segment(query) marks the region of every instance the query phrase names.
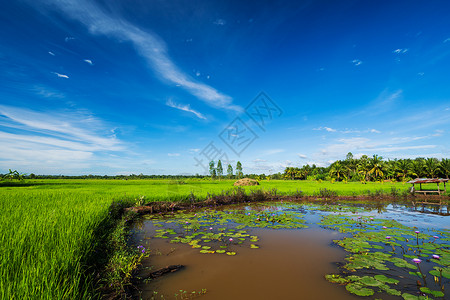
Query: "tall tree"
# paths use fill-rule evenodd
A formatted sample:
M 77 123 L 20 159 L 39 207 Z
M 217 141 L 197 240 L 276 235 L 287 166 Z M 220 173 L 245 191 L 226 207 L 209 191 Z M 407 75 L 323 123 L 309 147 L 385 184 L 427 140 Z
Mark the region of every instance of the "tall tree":
M 427 158 L 425 161 L 425 170 L 426 176 L 431 178 L 435 178 L 439 169 L 439 161 L 435 158 Z
M 443 175 L 448 179 L 449 179 L 450 167 L 450 159 L 448 159 L 442 158 L 441 162 L 440 163 L 440 169 Z
M 239 178 L 243 177 L 243 172 L 242 165 L 240 161 L 238 161 L 236 167 L 236 174 L 237 178 Z
M 414 176 L 415 175 L 417 179 L 418 178 L 425 177 L 425 159 L 423 158 L 417 158 L 413 160 L 411 164 L 411 170 Z
M 212 179 L 214 179 L 216 176 L 216 172 L 215 165 L 214 161 L 211 161 L 209 164 L 209 171 Z
M 222 175 L 223 177 L 223 169 L 222 164 L 220 159 L 217 164 L 216 170 L 218 178 L 219 178 L 220 181 L 221 177 Z
M 408 175 L 412 175 L 413 173 L 411 170 L 411 160 L 409 159 L 401 159 L 396 162 L 397 177 L 402 177 L 402 181 L 406 181 Z
M 229 179 L 231 179 L 233 175 L 233 166 L 232 168 L 231 164 L 228 164 L 227 171 L 227 175 Z
M 330 169 L 330 176 L 336 178 L 338 182 L 340 179 L 344 177 L 345 169 L 345 168 L 341 163 L 340 161 L 337 161 L 333 163 Z
M 373 158 L 370 159 L 370 167 L 371 167 L 368 173 L 370 175 L 374 174 L 375 179 L 379 176 L 381 180 L 383 177 L 383 164 L 382 157 L 377 155 L 373 155 Z

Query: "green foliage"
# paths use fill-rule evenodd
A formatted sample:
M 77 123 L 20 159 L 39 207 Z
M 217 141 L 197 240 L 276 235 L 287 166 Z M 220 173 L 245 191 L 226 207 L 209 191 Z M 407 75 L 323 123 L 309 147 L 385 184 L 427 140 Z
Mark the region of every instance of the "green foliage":
M 240 161 L 238 161 L 236 167 L 236 176 L 238 179 L 243 177 L 243 172 L 242 165 Z
M 229 164 L 228 163 L 227 171 L 227 175 L 228 179 L 231 179 L 233 176 L 233 167 Z
M 220 179 L 223 175 L 223 167 L 220 159 L 217 164 L 216 171 L 217 171 L 217 175 L 219 178 Z

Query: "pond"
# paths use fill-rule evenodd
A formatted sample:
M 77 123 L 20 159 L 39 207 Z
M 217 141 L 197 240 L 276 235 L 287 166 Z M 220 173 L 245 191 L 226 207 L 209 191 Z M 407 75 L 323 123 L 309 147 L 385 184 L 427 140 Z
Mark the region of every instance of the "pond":
M 145 248 L 150 255 L 145 259 L 137 277 L 141 279 L 137 285 L 136 298 L 149 299 L 190 299 L 198 297 L 205 299 L 356 299 L 362 296 L 375 299 L 449 299 L 450 267 L 450 218 L 435 208 L 416 210 L 407 205 L 374 203 L 332 203 L 318 202 L 310 203 L 285 201 L 238 205 L 162 214 L 147 215 L 141 222 L 136 222 L 133 234 L 136 245 Z M 160 277 L 155 276 L 157 270 L 176 265 L 184 267 Z

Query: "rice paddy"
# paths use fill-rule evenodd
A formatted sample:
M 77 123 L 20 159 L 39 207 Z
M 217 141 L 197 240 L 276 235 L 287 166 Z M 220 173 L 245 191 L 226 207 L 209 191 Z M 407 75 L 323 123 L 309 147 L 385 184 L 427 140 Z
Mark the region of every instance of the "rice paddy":
M 192 179 L 183 180 L 27 180 L 22 183 L 0 182 L 0 208 L 1 212 L 0 233 L 0 299 L 95 299 L 101 296 L 106 281 L 100 277 L 98 267 L 105 262 L 98 262 L 98 258 L 114 256 L 130 266 L 118 271 L 128 276 L 143 257 L 136 251 L 137 256 L 127 257 L 119 252 L 104 254 L 108 251 L 105 241 L 111 238 L 118 225 L 123 226 L 121 239 L 126 242 L 127 229 L 126 220 L 121 218 L 123 207 L 158 201 L 186 201 L 194 195 L 196 200 L 206 199 L 210 195 L 219 194 L 232 188 L 232 180 L 213 181 Z M 244 187 L 246 191 L 277 189 L 278 193 L 288 195 L 318 195 L 325 190 L 338 195 L 368 195 L 391 194 L 394 188 L 397 194 L 405 193 L 410 186 L 399 183 L 337 183 L 309 181 L 262 181 L 260 187 Z M 233 231 L 225 230 L 221 233 L 214 224 L 214 230 L 202 236 L 202 241 L 195 244 L 197 250 L 203 254 L 214 252 L 232 256 L 239 251 L 211 246 L 220 233 L 224 243 L 232 244 L 242 242 L 256 250 L 258 246 L 253 235 L 242 232 L 243 228 L 237 228 Z M 283 215 L 274 218 L 260 214 L 261 224 L 270 224 L 275 228 L 293 226 L 293 220 L 288 221 Z M 256 217 L 256 213 L 251 212 L 247 217 L 230 214 L 226 222 L 241 222 L 246 226 Z M 186 228 L 190 233 L 201 219 L 195 221 L 194 215 L 186 215 L 185 219 L 191 221 Z M 308 226 L 301 222 L 302 217 L 298 214 L 296 227 Z M 184 238 L 177 241 L 191 243 L 197 238 Z M 214 214 L 220 212 L 210 212 L 210 218 L 215 218 Z

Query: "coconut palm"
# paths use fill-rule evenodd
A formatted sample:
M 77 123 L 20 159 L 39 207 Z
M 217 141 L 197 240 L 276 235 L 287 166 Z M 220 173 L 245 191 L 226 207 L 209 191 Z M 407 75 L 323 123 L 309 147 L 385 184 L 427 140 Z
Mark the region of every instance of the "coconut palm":
M 417 179 L 418 178 L 425 177 L 425 168 L 424 164 L 425 160 L 422 158 L 417 158 L 411 162 L 411 169 L 412 175 L 415 175 Z
M 427 158 L 425 161 L 425 170 L 426 176 L 434 179 L 439 170 L 439 161 L 435 158 Z
M 396 162 L 396 165 L 397 177 L 401 177 L 402 179 L 402 181 L 406 181 L 407 176 L 412 175 L 413 175 L 412 171 L 411 170 L 411 160 L 409 159 L 401 159 Z
M 450 167 L 450 159 L 447 159 L 443 158 L 440 163 L 440 169 L 443 175 L 448 179 L 449 179 Z
M 386 178 L 391 180 L 397 177 L 397 160 L 395 159 L 393 160 L 388 160 L 385 164 L 384 169 L 385 167 L 385 176 Z
M 366 155 L 363 155 L 360 160 L 360 161 L 357 166 L 357 171 L 361 178 L 361 182 L 365 183 L 368 179 L 368 173 L 370 170 L 370 164 L 368 159 Z
M 331 177 L 335 177 L 338 181 L 345 176 L 345 168 L 341 163 L 340 161 L 337 161 L 333 163 L 330 169 L 330 175 Z
M 384 175 L 382 170 L 383 168 L 383 164 L 382 157 L 377 155 L 373 155 L 373 158 L 370 159 L 370 165 L 371 169 L 368 172 L 369 176 L 373 174 L 375 178 L 379 177 L 383 178 L 383 174 Z

